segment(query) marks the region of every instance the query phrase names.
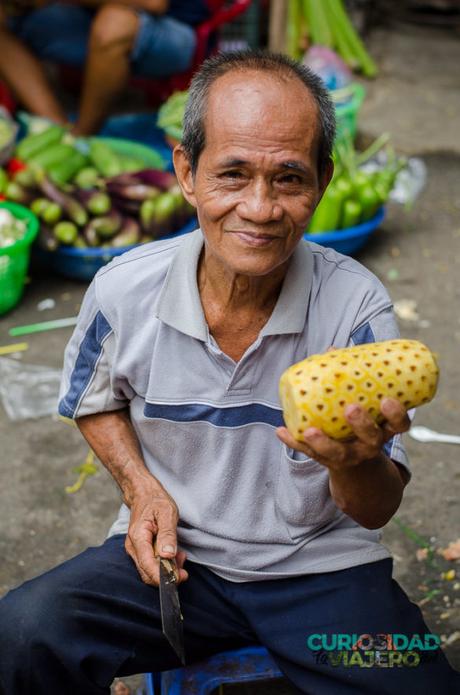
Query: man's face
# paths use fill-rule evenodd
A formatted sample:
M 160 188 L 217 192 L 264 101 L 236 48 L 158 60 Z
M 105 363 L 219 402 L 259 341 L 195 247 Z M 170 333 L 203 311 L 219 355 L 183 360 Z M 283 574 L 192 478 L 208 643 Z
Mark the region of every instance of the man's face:
M 208 250 L 231 272 L 253 276 L 261 276 L 269 273 L 288 259 L 304 232 L 308 222 L 330 178 L 332 166 L 320 181 L 318 177 L 318 111 L 314 101 L 300 80 L 278 78 L 263 72 L 247 71 L 241 72 L 233 71 L 219 78 L 214 84 L 210 92 L 205 123 L 205 143 L 194 177 L 180 147 L 175 152 L 176 171 L 188 200 L 196 206 L 200 225 L 206 239 Z

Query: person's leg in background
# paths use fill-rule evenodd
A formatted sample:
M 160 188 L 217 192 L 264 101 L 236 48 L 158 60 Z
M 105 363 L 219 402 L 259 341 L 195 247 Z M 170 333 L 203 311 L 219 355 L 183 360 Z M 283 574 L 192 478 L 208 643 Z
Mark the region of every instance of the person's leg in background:
M 0 76 L 6 83 L 20 103 L 31 112 L 49 119 L 59 124 L 66 124 L 65 114 L 49 83 L 40 60 L 34 55 L 24 42 L 13 33 L 7 24 L 7 20 L 0 7 Z
M 42 60 L 84 68 L 84 77 L 78 118 L 73 131 L 78 135 L 88 135 L 97 131 L 109 113 L 112 103 L 125 87 L 131 72 L 148 77 L 161 77 L 184 71 L 190 66 L 196 43 L 196 37 L 193 28 L 168 16 L 155 16 L 116 4 L 107 4 L 96 12 L 80 6 L 62 3 L 53 3 L 29 14 L 15 23 L 14 31 L 18 39 L 28 46 L 21 51 L 28 56 L 28 71 L 17 71 L 17 64 L 9 58 L 11 79 L 16 79 L 23 87 L 18 95 L 22 103 L 31 111 L 59 122 L 65 122 L 65 116 L 51 90 L 41 66 L 35 56 Z M 32 81 L 36 84 L 34 89 L 29 89 L 27 85 Z M 35 72 L 31 72 L 30 64 L 33 60 Z M 26 80 L 24 76 L 29 73 L 34 77 Z M 11 36 L 16 46 L 19 42 Z
M 79 116 L 73 132 L 78 135 L 87 135 L 98 130 L 106 117 L 115 98 L 120 95 L 125 87 L 131 72 L 148 77 L 163 77 L 186 70 L 191 63 L 196 43 L 195 32 L 191 27 L 166 16 L 155 16 L 126 7 L 108 4 L 98 11 L 92 23 Z
M 420 695 L 452 695 L 460 692 L 460 674 L 452 669 L 441 649 L 420 651 L 418 655 L 406 655 L 406 651 L 417 651 L 417 647 L 395 651 L 378 642 L 378 635 L 399 634 L 410 638 L 418 634 L 423 641 L 430 632 L 418 607 L 410 601 L 399 585 L 391 577 L 392 561 L 388 559 L 335 572 L 308 575 L 303 577 L 237 585 L 238 604 L 262 644 L 267 647 L 288 679 L 303 693 L 318 695 L 405 695 L 410 692 Z M 354 636 L 369 635 L 376 641 L 373 646 L 371 639 L 363 640 L 361 650 L 353 649 Z M 340 643 L 333 645 L 339 635 Z
M 125 535 L 117 535 L 107 540 L 102 546 L 90 548 L 59 566 L 8 593 L 0 602 L 0 695 L 109 695 L 110 685 L 115 677 L 180 667 L 178 659 L 162 633 L 158 588 L 143 583 L 136 567 L 124 548 Z M 224 582 L 199 565 L 188 563 L 189 579 L 178 587 L 184 619 L 184 641 L 187 664 L 218 652 L 254 644 L 255 637 L 240 614 L 221 596 L 220 587 Z

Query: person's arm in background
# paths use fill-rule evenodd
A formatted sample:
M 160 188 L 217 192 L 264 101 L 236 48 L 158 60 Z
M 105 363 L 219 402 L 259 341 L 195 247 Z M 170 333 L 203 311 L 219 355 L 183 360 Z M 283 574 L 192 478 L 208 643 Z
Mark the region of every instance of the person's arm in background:
M 136 434 L 131 424 L 128 409 L 87 415 L 76 419 L 77 425 L 90 446 L 115 480 L 123 494 L 123 500 L 131 512 L 129 528 L 125 543 L 126 550 L 133 560 L 143 581 L 148 584 L 159 585 L 159 569 L 158 562 L 154 557 L 153 545 L 155 541 L 158 555 L 167 558 L 176 558 L 179 571 L 179 582 L 187 579 L 187 572 L 181 568 L 185 559 L 185 554 L 177 551 L 176 529 L 178 518 L 178 510 L 174 501 L 161 484 L 147 469 L 144 463 Z
M 42 116 L 63 125 L 67 122 L 65 113 L 54 94 L 48 81 L 41 63 L 26 46 L 8 29 L 6 13 L 0 8 L 0 77 L 4 80 L 15 96 L 28 111 L 37 115 Z

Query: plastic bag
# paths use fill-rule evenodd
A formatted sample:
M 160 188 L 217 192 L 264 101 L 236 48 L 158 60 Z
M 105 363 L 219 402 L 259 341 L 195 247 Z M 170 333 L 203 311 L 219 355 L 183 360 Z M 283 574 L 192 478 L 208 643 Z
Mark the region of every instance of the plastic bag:
M 391 201 L 406 205 L 410 207 L 418 197 L 426 185 L 427 177 L 427 167 L 423 160 L 417 157 L 410 157 L 407 161 L 406 165 L 398 174 L 392 190 L 389 197 Z M 387 162 L 387 158 L 385 152 L 381 151 L 373 158 L 368 161 L 360 168 L 364 171 L 370 173 L 385 168 Z
M 307 66 L 322 79 L 328 89 L 333 90 L 342 88 L 348 85 L 352 80 L 352 74 L 349 68 L 340 57 L 332 50 L 324 46 L 314 45 L 308 50 L 303 59 L 302 63 Z
M 12 421 L 30 418 L 36 418 L 53 414 L 57 412 L 57 408 L 61 377 L 61 371 L 44 366 L 28 364 L 5 358 L 0 358 L 0 396 L 7 415 Z

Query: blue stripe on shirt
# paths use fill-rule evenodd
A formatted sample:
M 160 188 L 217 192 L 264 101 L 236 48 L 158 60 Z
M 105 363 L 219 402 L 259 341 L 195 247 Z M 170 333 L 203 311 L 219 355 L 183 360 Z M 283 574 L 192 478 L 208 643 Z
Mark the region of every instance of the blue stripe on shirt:
M 375 342 L 375 336 L 369 322 L 367 322 L 355 330 L 351 335 L 351 339 L 355 345 L 361 344 L 365 344 Z
M 171 405 L 146 403 L 144 409 L 144 417 L 169 420 L 177 422 L 206 422 L 219 427 L 237 427 L 250 424 L 261 423 L 276 427 L 284 425 L 282 410 L 256 403 L 232 407 L 219 408 L 208 404 L 193 404 Z
M 103 314 L 99 311 L 90 325 L 81 344 L 74 368 L 71 375 L 69 388 L 66 394 L 59 404 L 59 413 L 63 416 L 73 418 L 81 399 L 93 376 L 96 364 L 102 351 L 103 342 L 112 329 Z

